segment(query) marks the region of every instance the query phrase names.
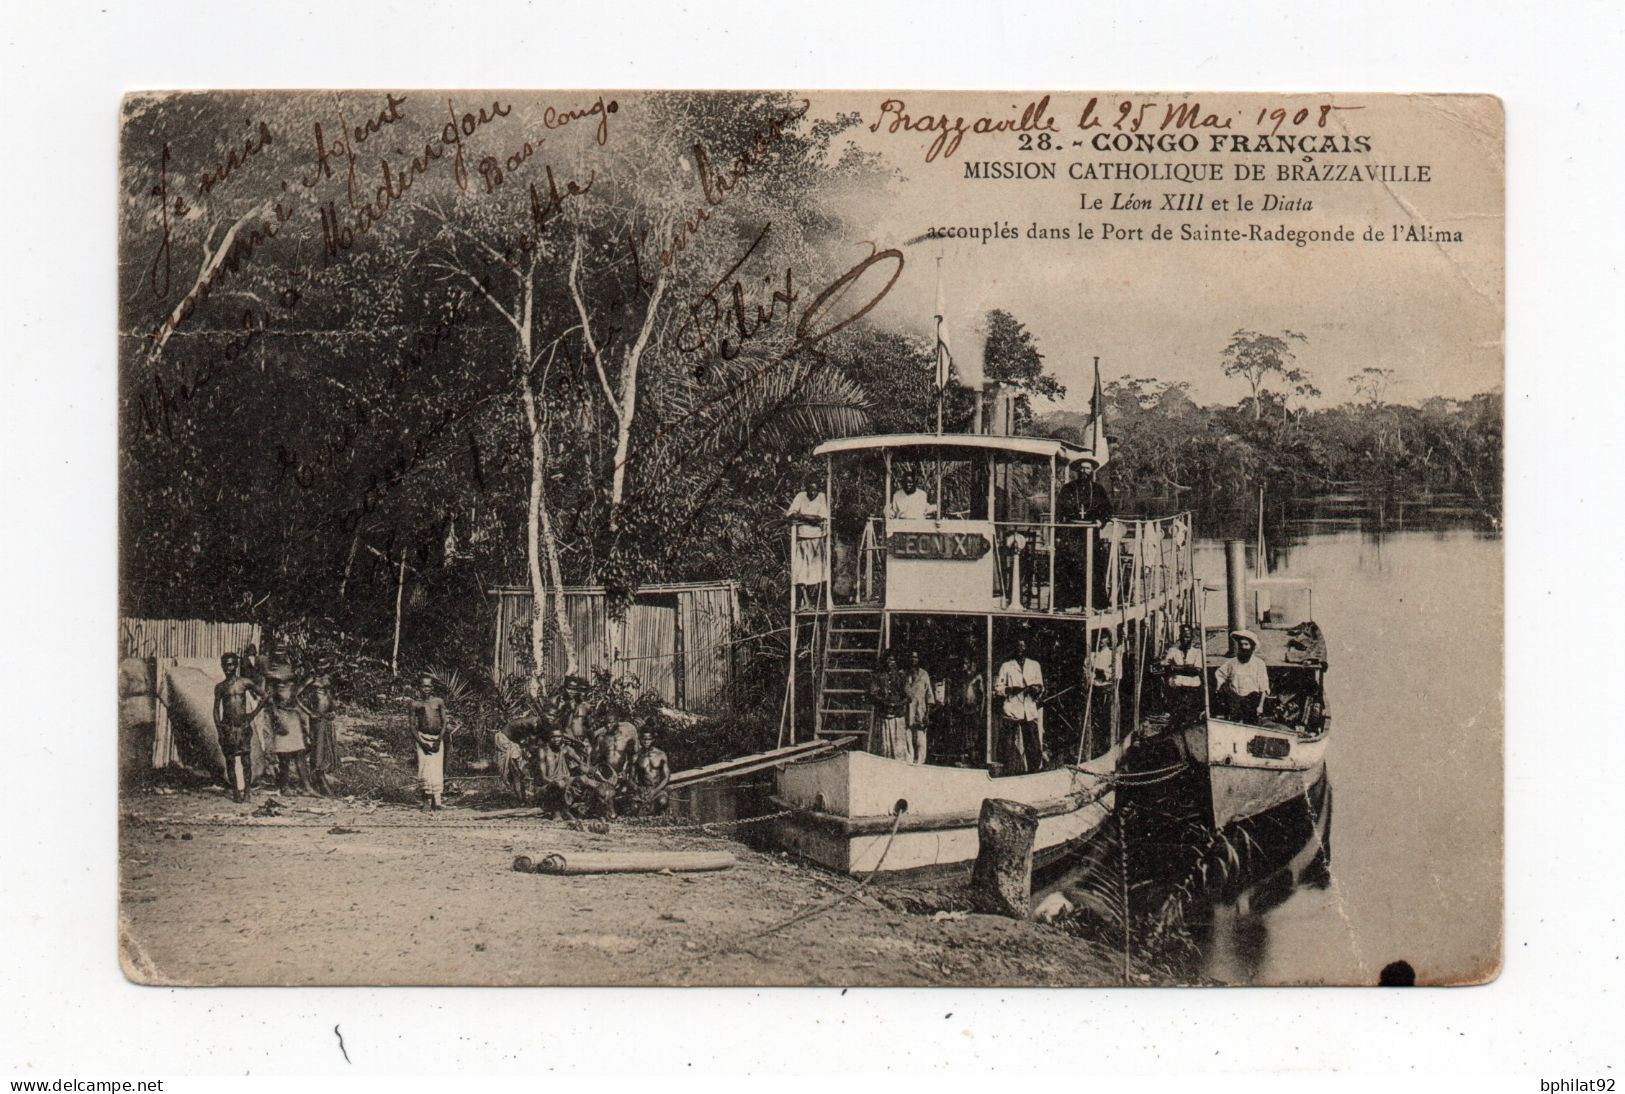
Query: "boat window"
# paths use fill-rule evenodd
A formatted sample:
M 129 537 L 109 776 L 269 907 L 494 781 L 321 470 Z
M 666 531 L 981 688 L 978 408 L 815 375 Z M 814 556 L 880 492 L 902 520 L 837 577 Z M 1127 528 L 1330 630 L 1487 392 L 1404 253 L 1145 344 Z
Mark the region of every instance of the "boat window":
M 865 523 L 882 512 L 884 504 L 885 476 L 884 463 L 878 451 L 839 456 L 835 462 L 832 476 L 833 518 L 839 536 L 855 536 L 860 534 Z
M 1048 464 L 1038 464 L 1010 462 L 995 466 L 995 520 L 1001 522 L 1023 523 L 1048 521 L 1050 512 L 1051 470 Z
M 984 521 L 988 519 L 987 465 L 985 459 L 970 458 L 933 461 L 933 470 L 940 465 L 942 490 L 940 512 L 944 519 Z

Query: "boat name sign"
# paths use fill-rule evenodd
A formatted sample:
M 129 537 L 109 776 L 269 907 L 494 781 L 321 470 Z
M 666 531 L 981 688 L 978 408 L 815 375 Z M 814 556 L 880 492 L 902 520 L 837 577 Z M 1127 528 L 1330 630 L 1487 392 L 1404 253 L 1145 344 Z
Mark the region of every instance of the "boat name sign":
M 975 561 L 984 557 L 992 547 L 989 540 L 978 532 L 893 532 L 888 539 L 890 554 L 895 558 L 904 559 L 956 560 Z

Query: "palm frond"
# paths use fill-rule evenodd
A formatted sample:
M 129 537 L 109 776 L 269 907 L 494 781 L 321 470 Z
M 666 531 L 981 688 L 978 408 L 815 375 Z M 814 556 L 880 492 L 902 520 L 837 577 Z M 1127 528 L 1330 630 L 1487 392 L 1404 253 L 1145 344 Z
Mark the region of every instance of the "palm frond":
M 426 671 L 443 693 L 446 702 L 455 703 L 469 696 L 471 689 L 471 681 L 456 668 L 430 667 Z
M 1067 895 L 1076 907 L 1084 908 L 1113 929 L 1120 931 L 1129 913 L 1127 897 L 1120 882 L 1118 861 L 1120 850 L 1116 840 L 1104 835 L 1091 842 L 1083 854 L 1067 885 Z
M 869 428 L 871 403 L 866 391 L 836 368 L 823 362 L 783 362 L 770 367 L 733 362 L 717 381 L 719 393 L 703 402 L 693 416 L 700 443 L 710 446 L 734 445 L 749 440 L 764 448 L 803 448 L 829 438 L 859 433 Z
M 538 699 L 530 692 L 526 678 L 520 676 L 504 677 L 494 669 L 488 669 L 486 678 L 490 699 L 504 721 L 509 722 L 528 717 L 541 717 L 542 709 Z

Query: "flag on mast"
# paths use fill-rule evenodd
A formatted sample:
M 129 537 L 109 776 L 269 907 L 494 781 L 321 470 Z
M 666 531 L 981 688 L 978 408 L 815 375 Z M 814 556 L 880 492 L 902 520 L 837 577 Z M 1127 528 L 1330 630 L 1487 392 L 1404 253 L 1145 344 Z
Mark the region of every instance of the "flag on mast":
M 1091 418 L 1087 433 L 1087 446 L 1094 456 L 1097 467 L 1105 466 L 1109 459 L 1109 445 L 1106 434 L 1105 413 L 1105 399 L 1100 374 L 1099 359 L 1097 355 L 1094 359 L 1094 385 L 1090 408 Z
M 946 310 L 942 276 L 942 256 L 937 257 L 937 277 L 935 310 L 936 354 L 936 385 L 939 390 L 945 388 L 949 380 L 952 356 L 945 319 Z

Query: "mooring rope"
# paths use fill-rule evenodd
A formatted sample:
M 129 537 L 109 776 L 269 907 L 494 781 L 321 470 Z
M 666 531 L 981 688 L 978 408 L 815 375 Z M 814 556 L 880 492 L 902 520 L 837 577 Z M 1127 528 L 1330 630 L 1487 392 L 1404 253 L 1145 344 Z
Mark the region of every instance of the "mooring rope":
M 1177 762 L 1161 768 L 1140 772 L 1119 773 L 1113 776 L 1114 781 L 1118 786 L 1139 787 L 1156 784 L 1177 777 L 1188 769 L 1188 765 L 1183 762 Z

